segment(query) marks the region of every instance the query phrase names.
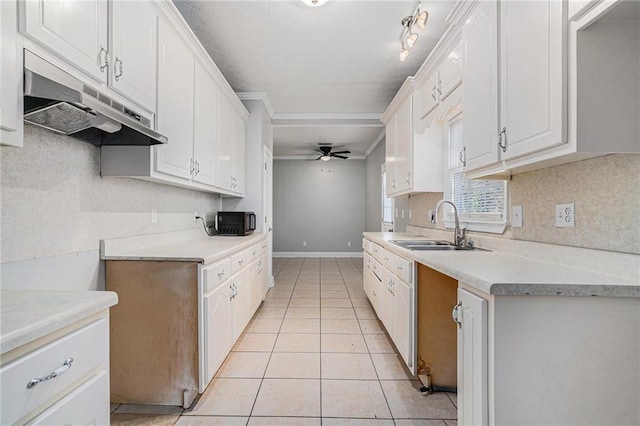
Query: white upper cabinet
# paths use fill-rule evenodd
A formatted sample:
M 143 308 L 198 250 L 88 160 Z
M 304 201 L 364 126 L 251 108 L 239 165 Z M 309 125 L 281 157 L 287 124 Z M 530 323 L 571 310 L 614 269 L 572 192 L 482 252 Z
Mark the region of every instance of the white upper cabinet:
M 477 2 L 462 28 L 462 38 L 464 50 L 463 65 L 464 133 L 466 152 L 466 169 L 472 169 L 496 163 L 499 159 L 497 140 L 498 136 L 498 73 L 497 66 L 498 62 L 497 17 L 498 7 L 496 1 L 491 0 Z
M 218 112 L 219 116 L 218 133 L 217 162 L 217 184 L 221 189 L 232 190 L 233 180 L 232 182 L 233 173 L 232 171 L 233 165 L 235 129 L 234 122 L 234 114 L 233 107 L 225 95 L 221 95 L 218 99 Z
M 412 95 L 403 101 L 396 114 L 396 134 L 394 154 L 394 169 L 393 171 L 396 188 L 396 192 L 403 192 L 409 190 L 412 186 L 411 165 L 413 142 Z
M 20 50 L 19 41 L 17 35 L 17 26 L 18 18 L 16 1 L 1 1 L 0 6 L 0 106 L 0 144 L 22 147 L 23 143 L 23 124 L 22 119 L 23 111 L 22 78 L 22 60 L 23 56 L 19 54 Z
M 155 170 L 164 173 L 181 178 L 190 179 L 194 165 L 192 153 L 194 129 L 194 72 L 195 60 L 189 49 L 168 24 L 161 20 L 159 24 L 158 53 L 158 91 L 157 114 L 157 130 L 168 138 L 168 144 L 154 147 L 156 155 Z
M 443 101 L 461 84 L 463 77 L 463 56 L 464 46 L 461 40 L 448 54 L 438 69 L 437 93 L 439 101 Z
M 234 111 L 234 144 L 233 142 L 234 149 L 232 167 L 232 190 L 237 193 L 241 194 L 244 193 L 245 177 L 245 140 L 246 122 L 244 118 Z
M 397 180 L 395 171 L 396 165 L 395 153 L 396 145 L 396 128 L 397 116 L 393 114 L 385 123 L 385 173 L 386 177 L 385 182 L 385 194 L 388 196 L 397 192 Z
M 111 32 L 109 78 L 109 84 L 119 93 L 151 111 L 155 111 L 156 76 L 157 28 L 158 15 L 151 2 L 143 0 L 132 1 L 122 0 L 111 0 Z
M 59 57 L 65 60 L 96 80 L 100 82 L 106 83 L 109 64 L 108 41 L 108 2 L 103 0 L 66 1 L 56 0 L 29 0 L 24 2 L 25 15 L 24 24 L 24 31 L 27 36 L 50 50 Z
M 193 157 L 195 158 L 194 162 L 193 179 L 194 181 L 213 186 L 216 184 L 216 160 L 217 136 L 217 104 L 219 92 L 214 80 L 201 64 L 196 61 L 195 74 L 195 112 Z
M 504 130 L 501 136 L 501 159 L 506 160 L 537 151 L 566 142 L 566 66 L 564 66 L 566 49 L 566 29 L 563 7 L 567 3 L 555 0 L 520 1 L 519 2 L 501 1 L 500 6 L 500 127 L 500 131 Z

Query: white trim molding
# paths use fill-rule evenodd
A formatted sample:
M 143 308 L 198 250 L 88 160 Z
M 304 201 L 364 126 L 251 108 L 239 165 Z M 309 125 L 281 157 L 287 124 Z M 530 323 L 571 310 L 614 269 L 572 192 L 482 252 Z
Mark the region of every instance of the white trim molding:
M 330 127 L 343 126 L 374 127 L 384 127 L 383 123 L 380 120 L 383 114 L 377 113 L 276 113 L 272 118 L 272 125 L 275 127 L 298 127 L 321 126 L 332 126 Z
M 307 257 L 338 258 L 344 258 L 348 257 L 357 258 L 362 258 L 363 256 L 362 250 L 359 252 L 273 252 L 273 258 L 281 258 L 292 257 L 294 258 Z
M 383 128 L 382 130 L 365 153 L 365 158 L 369 156 L 371 153 L 384 138 L 385 138 L 386 134 L 386 128 Z
M 266 92 L 237 92 L 236 94 L 241 101 L 245 101 L 257 100 L 262 101 L 269 114 L 270 118 L 274 118 L 275 112 L 269 98 Z

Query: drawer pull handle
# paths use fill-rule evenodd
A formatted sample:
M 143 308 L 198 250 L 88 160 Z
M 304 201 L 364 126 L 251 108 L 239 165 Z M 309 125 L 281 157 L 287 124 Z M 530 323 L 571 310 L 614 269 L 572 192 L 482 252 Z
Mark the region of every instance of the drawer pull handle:
M 225 271 L 223 270 L 217 274 L 218 278 L 220 279 L 225 275 Z
M 63 374 L 68 371 L 71 367 L 73 362 L 73 358 L 68 358 L 64 361 L 63 365 L 52 372 L 48 375 L 41 378 L 35 378 L 31 380 L 27 383 L 27 388 L 30 389 L 34 387 L 41 382 L 47 381 L 55 378 Z
M 404 268 L 401 266 L 397 265 L 394 267 L 398 270 L 402 270 Z

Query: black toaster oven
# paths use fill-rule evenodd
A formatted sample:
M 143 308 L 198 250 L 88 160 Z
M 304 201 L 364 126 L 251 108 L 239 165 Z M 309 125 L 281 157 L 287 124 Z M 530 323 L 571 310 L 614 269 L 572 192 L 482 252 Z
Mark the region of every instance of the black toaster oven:
M 223 235 L 244 236 L 253 232 L 256 228 L 256 216 L 254 212 L 226 211 L 217 212 L 216 219 L 218 235 Z

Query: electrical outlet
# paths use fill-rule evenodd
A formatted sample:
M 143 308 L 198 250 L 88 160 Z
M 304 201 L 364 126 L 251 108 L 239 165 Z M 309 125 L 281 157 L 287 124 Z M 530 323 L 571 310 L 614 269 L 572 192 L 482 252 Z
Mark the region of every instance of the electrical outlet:
M 196 217 L 198 216 L 198 212 L 197 210 L 193 210 L 193 221 L 195 222 L 197 221 Z
M 307 245 L 307 241 L 303 241 L 302 243 L 303 247 L 306 247 Z
M 523 206 L 519 205 L 517 206 L 512 206 L 512 215 L 511 224 L 513 228 L 521 228 L 523 225 Z
M 409 210 L 409 219 L 412 219 L 412 210 Z
M 398 218 L 399 214 L 399 209 L 396 208 L 395 211 L 395 217 Z
M 151 222 L 153 223 L 157 223 L 157 211 L 156 209 L 152 209 L 151 212 Z
M 427 221 L 431 222 L 431 219 L 433 215 L 433 210 L 428 210 L 427 215 Z
M 401 210 L 401 216 L 403 220 L 405 217 L 405 210 Z
M 350 240 L 348 243 L 347 241 L 347 247 L 351 247 L 352 244 Z
M 555 227 L 575 227 L 575 208 L 574 203 L 568 203 L 566 204 L 556 204 L 555 209 Z

